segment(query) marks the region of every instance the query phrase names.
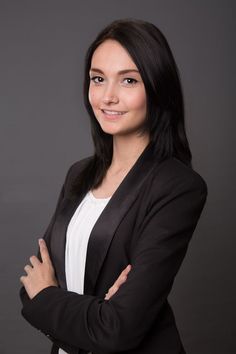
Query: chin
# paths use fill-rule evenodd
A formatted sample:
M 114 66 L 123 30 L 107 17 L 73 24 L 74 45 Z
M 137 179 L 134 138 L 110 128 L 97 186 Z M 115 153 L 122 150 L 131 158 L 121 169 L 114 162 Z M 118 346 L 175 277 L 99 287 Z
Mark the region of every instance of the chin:
M 112 129 L 108 129 L 100 128 L 102 129 L 104 133 L 111 135 L 118 135 L 122 134 L 122 133 L 116 130 Z
M 117 134 L 122 133 L 120 129 L 117 129 L 119 128 L 111 125 L 113 124 L 109 123 L 108 125 L 106 124 L 100 124 L 100 126 L 103 131 L 104 132 L 108 134 L 114 135 Z

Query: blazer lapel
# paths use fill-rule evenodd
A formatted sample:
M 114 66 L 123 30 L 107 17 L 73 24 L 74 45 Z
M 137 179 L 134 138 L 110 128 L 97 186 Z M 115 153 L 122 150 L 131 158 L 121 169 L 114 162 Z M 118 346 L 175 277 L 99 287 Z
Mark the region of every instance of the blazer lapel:
M 156 164 L 157 160 L 154 156 L 151 149 L 148 145 L 125 177 L 115 192 L 100 215 L 91 232 L 88 245 L 87 252 L 85 273 L 84 286 L 84 293 L 89 295 L 93 294 L 100 271 L 117 227 L 137 197 L 141 186 L 149 175 Z
M 93 295 L 97 279 L 117 227 L 124 216 L 128 211 L 137 197 L 141 186 L 149 175 L 154 167 L 157 165 L 158 161 L 153 152 L 152 148 L 149 144 L 144 150 L 123 180 L 109 201 L 101 214 L 97 220 L 91 232 L 87 249 L 84 285 L 84 294 Z M 66 288 L 65 265 L 65 253 L 66 235 L 68 224 L 76 209 L 87 192 L 80 195 L 76 201 L 64 199 L 61 211 L 56 220 L 53 231 L 54 236 L 51 240 L 51 246 L 53 262 L 57 271 L 57 276 L 59 283 L 62 288 Z
M 54 266 L 57 271 L 56 275 L 60 286 L 65 289 L 67 288 L 65 270 L 65 254 L 66 238 L 67 228 L 72 217 L 77 207 L 80 203 L 85 195 L 85 193 L 79 195 L 78 200 L 73 200 L 65 198 L 62 203 L 61 209 L 59 214 L 56 219 L 53 229 L 53 236 L 51 239 L 51 250 L 52 258 Z

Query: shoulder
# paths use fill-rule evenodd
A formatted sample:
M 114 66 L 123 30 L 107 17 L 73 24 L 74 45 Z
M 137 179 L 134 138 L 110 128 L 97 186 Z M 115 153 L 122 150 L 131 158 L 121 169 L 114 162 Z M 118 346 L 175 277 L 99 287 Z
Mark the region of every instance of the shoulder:
M 88 164 L 92 159 L 94 157 L 92 156 L 93 155 L 89 156 L 74 162 L 70 167 L 68 171 L 69 174 L 75 174 L 81 172 L 81 170 L 83 170 Z
M 171 157 L 163 161 L 154 168 L 153 175 L 153 185 L 166 191 L 177 190 L 198 189 L 201 194 L 207 195 L 208 191 L 207 183 L 201 175 L 191 167 L 186 165 L 181 161 L 175 157 Z
M 74 162 L 69 168 L 66 174 L 65 183 L 66 184 L 71 184 L 78 176 L 84 169 L 92 159 L 93 156 L 89 156 Z

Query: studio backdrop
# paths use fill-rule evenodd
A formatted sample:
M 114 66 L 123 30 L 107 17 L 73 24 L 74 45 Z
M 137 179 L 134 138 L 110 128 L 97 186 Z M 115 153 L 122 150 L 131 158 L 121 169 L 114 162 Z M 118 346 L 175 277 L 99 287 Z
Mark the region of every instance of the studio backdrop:
M 236 264 L 235 257 L 235 156 L 234 152 L 235 130 L 235 32 L 235 1 L 215 1 L 125 0 L 116 1 L 36 0 L 0 0 L 0 89 L 1 93 L 0 116 L 1 125 L 0 134 L 0 226 L 1 230 L 0 285 L 0 354 L 38 354 L 49 353 L 51 344 L 45 336 L 31 327 L 21 316 L 21 305 L 18 293 L 20 286 L 19 278 L 30 255 L 37 251 L 37 239 L 43 235 L 54 210 L 59 192 L 69 166 L 74 162 L 93 153 L 89 122 L 89 118 L 83 105 L 82 89 L 85 52 L 99 31 L 112 20 L 131 17 L 145 20 L 153 23 L 163 31 L 170 45 L 179 68 L 185 99 L 186 127 L 193 158 L 193 167 L 206 180 L 208 187 L 208 197 L 207 202 L 190 244 L 188 252 L 181 269 L 176 278 L 170 297 L 177 323 L 185 347 L 188 354 L 232 354 L 236 352 L 235 335 L 235 300 L 236 296 L 235 275 Z

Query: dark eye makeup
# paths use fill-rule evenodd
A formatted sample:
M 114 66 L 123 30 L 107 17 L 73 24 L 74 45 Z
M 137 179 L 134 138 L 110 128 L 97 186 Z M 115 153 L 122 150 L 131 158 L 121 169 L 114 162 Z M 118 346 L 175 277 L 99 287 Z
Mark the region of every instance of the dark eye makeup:
M 89 78 L 91 79 L 90 80 L 94 82 L 95 83 L 101 83 L 103 82 L 103 78 L 100 76 L 93 76 Z M 124 78 L 123 81 L 126 80 L 128 81 L 128 84 L 133 85 L 137 83 L 139 81 L 135 79 L 130 77 L 126 77 L 128 78 Z M 98 80 L 100 81 L 97 81 Z

